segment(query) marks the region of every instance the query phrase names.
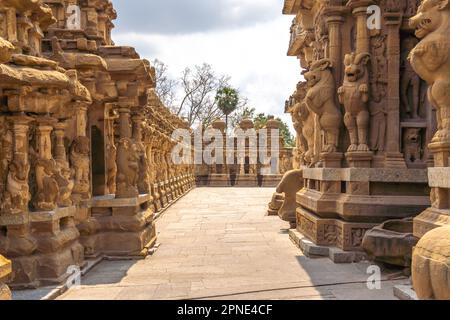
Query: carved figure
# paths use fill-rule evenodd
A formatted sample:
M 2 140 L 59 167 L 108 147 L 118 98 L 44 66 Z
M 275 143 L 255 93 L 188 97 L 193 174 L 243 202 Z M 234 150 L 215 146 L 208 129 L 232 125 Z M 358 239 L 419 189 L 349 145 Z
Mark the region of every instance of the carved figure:
M 323 152 L 328 153 L 336 152 L 337 150 L 340 127 L 342 120 L 342 115 L 335 103 L 335 82 L 331 70 L 331 61 L 327 59 L 322 59 L 312 64 L 310 70 L 303 75 L 307 81 L 309 89 L 305 101 L 309 110 L 318 115 L 320 124 L 325 133 L 325 144 L 323 148 Z
M 55 178 L 56 170 L 56 162 L 52 159 L 37 159 L 35 169 L 36 185 L 37 189 L 35 197 L 34 206 L 35 210 L 46 211 L 50 211 L 55 209 L 57 205 L 57 200 L 60 192 L 58 184 Z
M 90 150 L 90 140 L 86 137 L 80 136 L 75 139 L 72 144 L 70 154 L 70 161 L 75 173 L 74 177 L 75 183 L 73 193 L 84 195 L 84 197 L 88 196 L 90 189 L 90 156 L 89 158 Z
M 404 133 L 403 140 L 403 152 L 408 163 L 413 163 L 422 159 L 422 144 L 421 129 L 417 128 L 407 128 Z
M 136 148 L 132 140 L 128 138 L 123 138 L 119 140 L 119 145 L 117 155 L 117 165 L 118 169 L 117 180 L 117 194 L 122 197 L 135 197 L 138 193 L 137 187 L 139 164 L 139 160 Z
M 429 84 L 428 97 L 432 105 L 437 109 L 438 130 L 432 142 L 443 142 L 450 141 L 450 39 L 448 35 L 450 31 L 450 5 L 448 1 L 444 0 L 424 0 L 420 6 L 416 15 L 410 19 L 410 26 L 416 29 L 415 33 L 418 38 L 422 39 L 416 47 L 410 53 L 409 58 L 412 66 L 418 75 Z
M 148 159 L 147 155 L 145 151 L 145 147 L 141 144 L 140 143 L 137 147 L 138 152 L 139 164 L 139 170 L 138 187 L 139 193 L 143 194 L 147 194 L 150 193 L 150 177 L 149 170 L 150 168 Z
M 296 194 L 302 189 L 304 185 L 303 174 L 303 170 L 291 170 L 284 175 L 282 180 L 277 187 L 276 192 L 284 194 L 284 200 L 283 204 L 278 213 L 282 220 L 290 222 L 292 227 L 296 227 L 296 210 L 297 206 L 296 199 Z
M 74 179 L 74 170 L 69 167 L 67 163 L 63 164 L 60 164 L 57 172 L 55 178 L 58 184 L 59 188 L 59 194 L 57 204 L 62 207 L 67 207 L 73 205 L 71 198 L 73 190 L 75 185 Z
M 415 73 L 408 59 L 407 58 L 410 51 L 418 44 L 418 40 L 412 37 L 407 37 L 403 42 L 402 64 L 401 77 L 401 102 L 403 106 L 404 111 L 410 118 L 415 119 L 419 119 L 420 91 L 420 80 L 419 76 Z
M 116 186 L 117 166 L 116 162 L 117 154 L 117 147 L 112 143 L 108 143 L 107 150 L 107 183 L 108 191 L 111 195 L 116 193 Z
M 355 151 L 365 152 L 370 151 L 368 143 L 368 137 L 370 121 L 370 115 L 368 107 L 369 95 L 369 75 L 367 66 L 370 59 L 370 53 L 352 53 L 346 55 L 344 60 L 345 68 L 345 76 L 343 86 L 338 89 L 339 102 L 344 105 L 345 113 L 344 121 L 350 135 L 350 146 L 347 152 L 357 152 Z
M 4 208 L 8 211 L 12 213 L 19 213 L 28 210 L 28 202 L 30 201 L 31 197 L 29 190 L 28 179 L 30 169 L 30 165 L 26 159 L 26 155 L 15 155 L 15 157 L 9 166 L 9 170 L 7 178 L 6 192 L 4 200 Z

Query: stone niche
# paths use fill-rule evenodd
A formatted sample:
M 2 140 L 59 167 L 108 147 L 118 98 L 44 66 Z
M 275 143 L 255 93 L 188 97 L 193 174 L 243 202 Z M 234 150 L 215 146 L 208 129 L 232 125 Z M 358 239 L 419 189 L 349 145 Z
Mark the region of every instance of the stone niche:
M 286 0 L 283 13 L 295 16 L 292 26 L 288 55 L 297 57 L 303 70 L 303 80 L 298 83 L 297 88 L 286 104 L 286 111 L 291 114 L 297 134 L 296 163 L 302 168 L 305 186 L 297 195 L 297 230 L 318 245 L 337 247 L 346 251 L 360 251 L 365 232 L 390 219 L 401 219 L 416 216 L 430 205 L 427 169 L 434 162 L 428 146 L 436 130 L 436 115 L 426 98 L 428 84 L 420 79 L 408 60 L 409 51 L 419 42 L 407 20 L 417 12 L 417 1 L 390 1 L 348 0 L 316 1 Z M 381 8 L 381 28 L 367 28 L 368 8 L 373 3 Z

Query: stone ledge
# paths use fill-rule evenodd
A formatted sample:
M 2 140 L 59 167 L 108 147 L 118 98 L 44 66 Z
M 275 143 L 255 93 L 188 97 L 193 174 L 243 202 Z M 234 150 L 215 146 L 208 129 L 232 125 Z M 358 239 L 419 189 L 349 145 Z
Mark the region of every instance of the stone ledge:
M 450 188 L 450 168 L 446 167 L 439 167 L 435 168 L 429 168 L 428 170 L 429 186 L 433 188 Z
M 94 197 L 92 201 L 92 207 L 100 208 L 111 207 L 119 208 L 120 207 L 137 207 L 143 203 L 151 200 L 151 194 L 142 194 L 137 197 L 133 198 L 128 198 L 122 199 L 118 198 L 114 198 L 114 195 L 110 195 L 101 197 Z
M 331 247 L 321 246 L 316 245 L 297 230 L 289 230 L 290 239 L 303 251 L 304 255 L 310 258 L 328 258 L 332 261 L 337 264 L 355 263 L 367 260 L 367 255 L 363 252 L 347 252 L 335 247 Z
M 56 221 L 63 218 L 76 216 L 76 209 L 75 205 L 70 207 L 58 208 L 52 211 L 40 212 L 30 212 L 25 215 L 21 214 L 17 215 L 4 215 L 0 216 L 0 225 L 5 226 L 26 224 L 32 222 L 43 222 Z
M 399 285 L 394 287 L 394 294 L 398 299 L 406 301 L 408 300 L 410 301 L 415 300 L 419 300 L 412 286 L 413 285 Z
M 428 183 L 427 169 L 405 169 L 397 168 L 393 169 L 383 168 L 372 168 L 368 169 L 362 168 L 342 168 L 338 169 L 328 168 L 308 168 L 303 170 L 303 175 L 305 179 L 324 181 L 336 181 L 359 182 L 373 182 L 396 183 Z

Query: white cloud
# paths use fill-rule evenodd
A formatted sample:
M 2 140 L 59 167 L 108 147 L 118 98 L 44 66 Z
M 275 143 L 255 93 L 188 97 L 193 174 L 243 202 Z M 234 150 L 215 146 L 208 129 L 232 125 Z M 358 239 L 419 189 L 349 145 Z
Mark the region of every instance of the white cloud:
M 120 27 L 115 32 L 114 39 L 117 45 L 130 45 L 135 46 L 142 56 L 150 60 L 157 58 L 169 65 L 172 75 L 178 76 L 185 67 L 206 62 L 212 65 L 217 72 L 230 75 L 232 79 L 232 84 L 240 89 L 241 93 L 249 98 L 250 105 L 256 108 L 258 112 L 264 112 L 278 116 L 282 116 L 284 112 L 284 102 L 294 90 L 297 82 L 300 78 L 300 67 L 298 61 L 294 58 L 286 56 L 289 39 L 289 29 L 292 18 L 284 16 L 280 13 L 279 17 L 271 21 L 237 29 L 221 30 L 212 30 L 188 34 L 175 34 L 169 35 L 145 33 L 145 31 L 121 33 Z M 247 4 L 252 2 L 261 1 L 268 5 L 272 5 L 273 0 L 245 0 Z

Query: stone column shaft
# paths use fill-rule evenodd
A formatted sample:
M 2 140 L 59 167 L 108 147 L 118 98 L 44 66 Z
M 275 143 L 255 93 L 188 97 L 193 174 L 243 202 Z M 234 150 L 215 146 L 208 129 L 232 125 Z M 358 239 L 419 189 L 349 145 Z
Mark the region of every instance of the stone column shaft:
M 55 153 L 55 159 L 62 162 L 66 163 L 67 162 L 67 158 L 66 151 L 64 143 L 65 133 L 65 131 L 67 127 L 67 123 L 63 122 L 59 122 L 61 123 L 57 123 L 54 127 L 54 130 L 56 138 Z
M 399 75 L 401 54 L 400 49 L 400 39 L 399 30 L 401 21 L 401 17 L 400 13 L 393 13 L 389 14 L 386 14 L 385 19 L 388 27 L 387 48 L 388 73 L 387 112 L 387 130 L 386 135 L 387 139 L 386 148 L 386 153 L 396 154 L 400 154 L 400 130 L 399 126 L 400 120 L 400 98 Z
M 332 62 L 332 66 L 334 71 L 335 79 L 336 82 L 339 86 L 342 82 L 342 67 L 343 63 L 342 58 L 342 42 L 341 27 L 344 22 L 344 17 L 335 15 L 337 16 L 330 16 L 327 20 L 328 27 L 329 33 L 329 57 Z

